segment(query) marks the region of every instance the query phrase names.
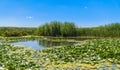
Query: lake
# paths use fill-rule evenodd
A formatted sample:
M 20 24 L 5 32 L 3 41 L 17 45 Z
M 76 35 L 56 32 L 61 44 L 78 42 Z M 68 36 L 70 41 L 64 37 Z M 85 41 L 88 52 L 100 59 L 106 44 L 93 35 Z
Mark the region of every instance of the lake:
M 43 39 L 42 39 L 38 37 L 36 38 L 37 37 L 33 38 L 35 37 L 31 38 L 19 37 L 21 38 L 17 37 L 12 37 L 8 38 L 2 38 L 0 42 L 5 43 L 9 43 L 14 45 L 21 46 L 30 47 L 34 49 L 39 50 L 47 48 L 55 47 L 60 46 L 65 46 L 72 45 L 77 43 L 81 43 L 81 41 L 93 39 L 94 38 L 85 38 L 71 37 L 63 37 L 65 38 L 59 37 L 46 37 Z
M 23 41 L 13 42 L 10 44 L 21 46 L 29 47 L 34 49 L 39 50 L 47 48 L 55 47 L 60 46 L 65 46 L 72 45 L 76 43 L 79 43 L 77 42 L 55 42 L 44 40 L 30 40 L 26 41 Z

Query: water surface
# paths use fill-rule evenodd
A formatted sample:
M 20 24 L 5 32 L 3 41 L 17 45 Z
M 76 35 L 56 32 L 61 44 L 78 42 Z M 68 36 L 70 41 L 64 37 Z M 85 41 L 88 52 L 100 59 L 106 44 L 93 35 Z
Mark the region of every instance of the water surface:
M 24 41 L 20 42 L 14 42 L 11 44 L 15 45 L 28 47 L 39 50 L 44 48 L 44 46 L 38 44 L 38 41 Z
M 66 46 L 75 44 L 77 42 L 54 42 L 43 40 L 27 40 L 29 41 L 26 41 L 14 42 L 10 44 L 21 46 L 29 47 L 34 49 L 39 50 L 47 48 L 55 47 L 60 46 Z

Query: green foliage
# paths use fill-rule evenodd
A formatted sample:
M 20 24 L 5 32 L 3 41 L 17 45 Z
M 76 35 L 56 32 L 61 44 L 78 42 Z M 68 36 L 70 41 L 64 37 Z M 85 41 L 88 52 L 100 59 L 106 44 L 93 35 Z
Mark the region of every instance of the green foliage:
M 120 69 L 117 65 L 120 65 L 120 43 L 120 39 L 93 39 L 95 40 L 87 41 L 81 45 L 67 46 L 55 48 L 46 49 L 42 50 L 34 50 L 29 48 L 19 47 L 14 47 L 13 45 L 7 44 L 0 44 L 0 67 L 4 68 L 4 70 L 24 70 L 28 69 L 35 70 L 41 69 L 46 70 L 50 70 L 59 69 L 64 70 L 69 69 L 73 70 L 79 68 L 79 65 L 81 69 L 83 66 L 78 64 L 92 64 L 90 65 L 94 66 L 94 64 L 98 64 L 97 67 L 97 69 L 106 69 L 106 68 L 111 69 L 112 68 L 116 69 Z M 109 65 L 109 68 L 108 67 L 107 65 L 100 65 L 103 64 L 106 62 L 114 63 L 111 65 Z M 94 69 L 89 68 L 88 70 L 96 70 L 96 68 Z M 66 68 L 63 64 L 68 65 Z M 72 64 L 72 68 L 70 65 L 67 64 Z M 87 67 L 83 68 L 86 69 Z
M 60 22 L 54 21 L 50 23 L 47 23 L 39 27 L 38 30 L 39 35 L 48 36 L 76 36 L 76 25 L 75 27 L 74 23 L 66 22 L 62 23 Z
M 18 27 L 0 27 L 0 36 L 10 37 L 11 36 L 23 36 L 30 35 L 34 35 L 35 33 L 36 28 L 26 28 L 20 27 L 22 28 Z
M 65 23 L 61 25 L 61 35 L 64 36 L 76 36 L 76 31 L 77 33 L 76 29 L 76 25 L 75 27 L 74 23 L 67 22 L 63 22 Z
M 68 22 L 64 22 L 64 23 L 56 21 L 52 21 L 54 22 L 46 23 L 45 24 L 35 28 L 31 28 L 19 27 L 0 27 L 0 36 L 21 36 L 32 35 L 47 36 L 61 36 L 65 37 L 70 36 L 87 36 L 91 37 L 89 36 L 96 37 L 120 37 L 120 23 L 114 23 L 106 25 L 95 27 L 86 28 L 84 27 L 85 28 L 77 27 L 74 23 Z
M 99 63 L 103 61 L 101 60 L 105 60 L 108 61 L 112 63 L 118 63 L 119 65 L 120 61 L 119 63 L 120 59 L 119 61 L 120 55 L 119 57 L 120 53 L 120 50 L 119 52 L 120 48 L 120 40 L 118 39 L 99 39 L 101 40 L 94 39 L 96 40 L 86 41 L 86 43 L 81 45 L 69 46 L 60 48 L 56 48 L 52 49 L 43 50 L 43 52 L 49 53 L 48 59 L 50 56 L 50 60 L 53 61 L 57 61 L 72 62 L 76 62 L 76 61 L 84 63 Z
M 111 23 L 113 24 L 109 24 L 104 26 L 95 27 L 89 28 L 78 28 L 78 35 L 83 36 L 89 36 L 102 37 L 120 37 L 120 23 Z
M 46 36 L 61 36 L 65 37 L 70 36 L 87 36 L 102 37 L 120 37 L 120 23 L 114 23 L 102 26 L 87 28 L 82 28 L 76 27 L 74 23 L 68 22 L 60 23 L 62 22 L 53 21 L 55 22 L 47 23 L 39 27 L 37 31 L 39 35 Z

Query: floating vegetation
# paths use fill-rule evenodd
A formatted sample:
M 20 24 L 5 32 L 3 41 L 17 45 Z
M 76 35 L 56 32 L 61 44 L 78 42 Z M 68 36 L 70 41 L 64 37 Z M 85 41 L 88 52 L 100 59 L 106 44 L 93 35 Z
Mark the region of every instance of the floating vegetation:
M 51 48 L 42 50 L 34 50 L 30 48 L 20 47 L 14 47 L 14 45 L 6 44 L 1 44 L 0 47 L 0 69 L 9 70 L 30 70 L 28 69 L 33 70 L 84 70 L 82 69 L 89 70 L 115 70 L 120 69 L 120 39 L 96 39 L 92 40 L 89 40 L 84 43 L 80 45 L 68 46 L 59 47 L 55 48 Z

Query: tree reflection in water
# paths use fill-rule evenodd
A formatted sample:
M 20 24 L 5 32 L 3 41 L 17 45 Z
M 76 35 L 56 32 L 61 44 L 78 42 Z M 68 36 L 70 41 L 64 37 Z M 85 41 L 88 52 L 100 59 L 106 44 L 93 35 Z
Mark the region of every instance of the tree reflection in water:
M 77 42 L 56 42 L 45 40 L 38 40 L 39 45 L 41 45 L 45 47 L 49 47 L 62 46 L 72 45 Z

